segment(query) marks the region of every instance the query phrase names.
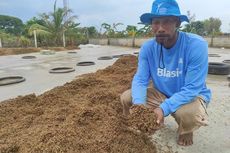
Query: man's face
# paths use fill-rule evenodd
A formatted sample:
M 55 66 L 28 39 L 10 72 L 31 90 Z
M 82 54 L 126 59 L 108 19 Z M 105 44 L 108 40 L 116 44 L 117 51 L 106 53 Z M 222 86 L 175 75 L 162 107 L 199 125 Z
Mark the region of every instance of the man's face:
M 152 30 L 155 35 L 156 39 L 157 42 L 161 44 L 166 45 L 171 43 L 175 41 L 176 37 L 176 30 L 180 24 L 179 19 L 177 17 L 173 17 L 169 16 L 170 17 L 164 17 L 154 18 L 152 22 Z

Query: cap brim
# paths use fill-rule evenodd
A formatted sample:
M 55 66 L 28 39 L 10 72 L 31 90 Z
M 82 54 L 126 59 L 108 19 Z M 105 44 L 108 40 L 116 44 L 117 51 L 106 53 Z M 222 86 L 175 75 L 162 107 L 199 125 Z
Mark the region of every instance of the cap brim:
M 189 22 L 189 20 L 187 16 L 185 15 L 176 15 L 178 14 L 170 15 L 157 15 L 150 13 L 146 13 L 142 15 L 141 15 L 140 19 L 143 24 L 151 24 L 152 23 L 152 19 L 158 17 L 173 16 L 179 17 L 180 21 L 182 22 L 186 21 L 184 22 Z

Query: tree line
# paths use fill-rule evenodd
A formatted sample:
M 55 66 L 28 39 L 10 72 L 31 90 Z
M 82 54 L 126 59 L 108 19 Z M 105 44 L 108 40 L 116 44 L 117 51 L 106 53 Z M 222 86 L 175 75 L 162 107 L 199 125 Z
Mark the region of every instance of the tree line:
M 38 17 L 34 17 L 29 20 L 24 24 L 21 19 L 15 17 L 4 15 L 0 15 L 0 47 L 4 47 L 4 43 L 13 44 L 13 46 L 24 47 L 33 46 L 37 47 L 42 46 L 76 46 L 82 43 L 87 43 L 89 38 L 125 38 L 148 37 L 152 37 L 151 26 L 147 25 L 142 25 L 138 26 L 134 25 L 127 25 L 124 30 L 119 30 L 123 23 L 116 23 L 110 24 L 106 23 L 102 23 L 100 28 L 98 31 L 95 26 L 85 27 L 80 27 L 80 23 L 76 22 L 77 20 L 77 16 L 73 14 L 72 9 L 60 8 L 56 8 L 56 1 L 54 4 L 54 8 L 52 12 L 39 14 Z M 190 20 L 190 23 L 180 27 L 180 30 L 184 31 L 198 34 L 204 36 L 214 36 L 222 34 L 220 28 L 221 24 L 222 24 L 220 19 L 211 17 L 208 19 L 201 21 L 195 20 L 195 14 L 191 15 L 190 11 L 188 11 L 187 14 Z
M 181 30 L 184 31 L 194 33 L 195 33 L 202 36 L 212 36 L 212 37 L 217 35 L 221 35 L 222 33 L 220 28 L 222 23 L 220 19 L 219 18 L 215 18 L 211 17 L 208 19 L 204 19 L 206 20 L 200 21 L 195 19 L 195 14 L 191 15 L 190 11 L 187 11 L 187 15 L 189 19 L 190 23 L 185 25 L 183 29 Z

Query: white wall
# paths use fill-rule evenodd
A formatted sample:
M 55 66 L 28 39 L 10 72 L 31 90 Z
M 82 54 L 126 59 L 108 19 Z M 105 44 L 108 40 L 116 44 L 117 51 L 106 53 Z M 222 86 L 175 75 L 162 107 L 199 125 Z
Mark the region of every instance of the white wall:
M 131 38 L 112 38 L 108 39 L 90 39 L 89 42 L 90 44 L 103 45 L 107 45 L 120 46 L 135 47 L 139 47 L 146 41 L 153 38 L 135 38 L 134 40 Z M 214 39 L 213 37 L 213 42 L 212 46 L 215 47 L 221 47 L 230 48 L 230 37 L 215 37 Z M 212 39 L 210 37 L 205 37 L 204 39 L 209 43 L 207 44 L 211 45 Z

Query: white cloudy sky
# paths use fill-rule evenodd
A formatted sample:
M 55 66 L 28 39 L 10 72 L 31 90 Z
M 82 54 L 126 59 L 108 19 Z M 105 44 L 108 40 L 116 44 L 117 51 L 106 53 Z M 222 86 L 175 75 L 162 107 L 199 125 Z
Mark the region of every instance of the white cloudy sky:
M 73 10 L 74 14 L 78 16 L 78 22 L 80 22 L 82 26 L 94 26 L 99 29 L 100 25 L 105 22 L 110 24 L 115 23 L 121 22 L 125 25 L 138 25 L 140 15 L 151 11 L 152 0 L 68 0 L 69 8 Z M 230 5 L 230 0 L 177 0 L 178 3 L 181 9 L 182 14 L 185 14 L 189 10 L 191 13 L 196 15 L 196 20 L 202 20 L 207 19 L 210 17 L 220 18 L 222 22 L 222 26 L 221 28 L 223 32 L 230 32 L 230 13 L 229 9 Z M 55 0 L 0 0 L 0 14 L 9 15 L 17 17 L 23 20 L 24 22 L 33 17 L 38 15 L 39 13 L 50 12 L 53 10 L 53 5 Z M 62 8 L 63 0 L 58 0 L 58 6 Z

